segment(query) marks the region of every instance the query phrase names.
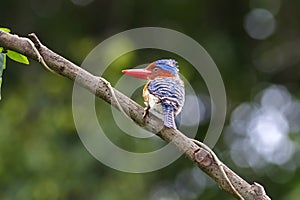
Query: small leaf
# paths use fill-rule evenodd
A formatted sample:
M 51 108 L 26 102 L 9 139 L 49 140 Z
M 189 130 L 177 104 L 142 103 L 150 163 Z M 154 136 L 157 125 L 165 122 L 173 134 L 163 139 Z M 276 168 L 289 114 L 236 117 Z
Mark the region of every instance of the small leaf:
M 1 99 L 1 89 L 2 81 L 2 77 L 0 77 L 0 101 Z
M 0 53 L 0 77 L 2 77 L 2 73 L 3 71 L 6 67 L 6 55 L 2 53 Z
M 2 27 L 0 27 L 0 30 L 8 33 L 11 31 L 10 29 Z
M 1 99 L 1 92 L 2 78 L 3 70 L 5 69 L 6 65 L 6 55 L 2 53 L 0 53 L 0 101 Z
M 27 64 L 29 64 L 29 62 L 26 56 L 25 56 L 21 54 L 11 50 L 7 50 L 7 53 L 6 53 L 9 58 L 20 63 Z
M 2 67 L 3 65 L 3 70 L 6 69 L 6 54 L 2 54 L 4 55 L 3 63 Z

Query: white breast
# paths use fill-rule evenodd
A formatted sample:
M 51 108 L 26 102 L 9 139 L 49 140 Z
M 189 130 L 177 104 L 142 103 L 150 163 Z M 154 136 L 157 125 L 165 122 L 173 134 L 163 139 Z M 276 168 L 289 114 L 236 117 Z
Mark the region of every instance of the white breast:
M 163 114 L 163 112 L 161 104 L 158 98 L 148 92 L 148 90 L 145 90 L 145 94 L 144 95 L 148 97 L 148 102 L 145 102 L 145 104 L 147 107 L 149 103 L 150 109 L 151 110 L 157 112 L 161 114 Z

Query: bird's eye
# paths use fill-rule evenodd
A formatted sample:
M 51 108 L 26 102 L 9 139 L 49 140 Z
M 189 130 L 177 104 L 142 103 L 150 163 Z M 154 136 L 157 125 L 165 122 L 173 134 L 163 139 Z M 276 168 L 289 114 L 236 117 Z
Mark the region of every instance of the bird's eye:
M 154 70 L 156 72 L 160 69 L 157 67 L 155 67 Z

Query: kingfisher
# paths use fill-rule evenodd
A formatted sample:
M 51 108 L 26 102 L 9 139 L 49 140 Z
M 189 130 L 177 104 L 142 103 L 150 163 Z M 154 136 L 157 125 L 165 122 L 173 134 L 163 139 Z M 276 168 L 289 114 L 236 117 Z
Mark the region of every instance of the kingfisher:
M 184 104 L 185 96 L 184 82 L 181 79 L 179 75 L 179 67 L 177 61 L 170 59 L 162 59 L 153 62 L 148 65 L 145 69 L 130 69 L 122 70 L 123 73 L 134 77 L 148 80 L 143 90 L 143 96 L 146 106 L 144 110 L 143 118 L 148 114 L 150 109 L 162 114 L 163 114 L 164 118 L 164 125 L 167 127 L 176 129 L 175 116 L 180 113 Z

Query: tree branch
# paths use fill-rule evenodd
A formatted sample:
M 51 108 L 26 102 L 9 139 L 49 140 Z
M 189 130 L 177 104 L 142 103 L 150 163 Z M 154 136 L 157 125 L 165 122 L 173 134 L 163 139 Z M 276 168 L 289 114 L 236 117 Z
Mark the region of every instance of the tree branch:
M 149 131 L 153 132 L 164 140 L 173 144 L 201 169 L 206 173 L 225 191 L 231 194 L 236 198 L 240 198 L 238 194 L 240 194 L 245 200 L 267 200 L 271 199 L 267 196 L 263 187 L 257 183 L 249 184 L 217 159 L 217 161 L 209 148 L 208 150 L 202 142 L 199 146 L 191 139 L 186 136 L 178 130 L 167 128 L 163 126 L 163 122 L 155 116 L 150 114 L 144 121 L 143 118 L 143 114 L 144 108 L 117 90 L 111 87 L 108 81 L 100 77 L 95 76 L 76 65 L 42 45 L 34 34 L 29 35 L 30 40 L 34 43 L 34 48 L 27 38 L 21 37 L 0 31 L 0 46 L 23 54 L 41 63 L 46 67 L 48 67 L 56 73 L 68 78 L 93 93 L 98 97 L 120 110 L 120 106 L 122 107 L 122 111 L 132 119 L 135 123 Z M 231 187 L 224 176 L 224 171 L 232 185 Z M 232 186 L 238 193 L 234 192 Z M 42 63 L 45 62 L 46 66 Z M 224 170 L 222 174 L 222 169 Z

